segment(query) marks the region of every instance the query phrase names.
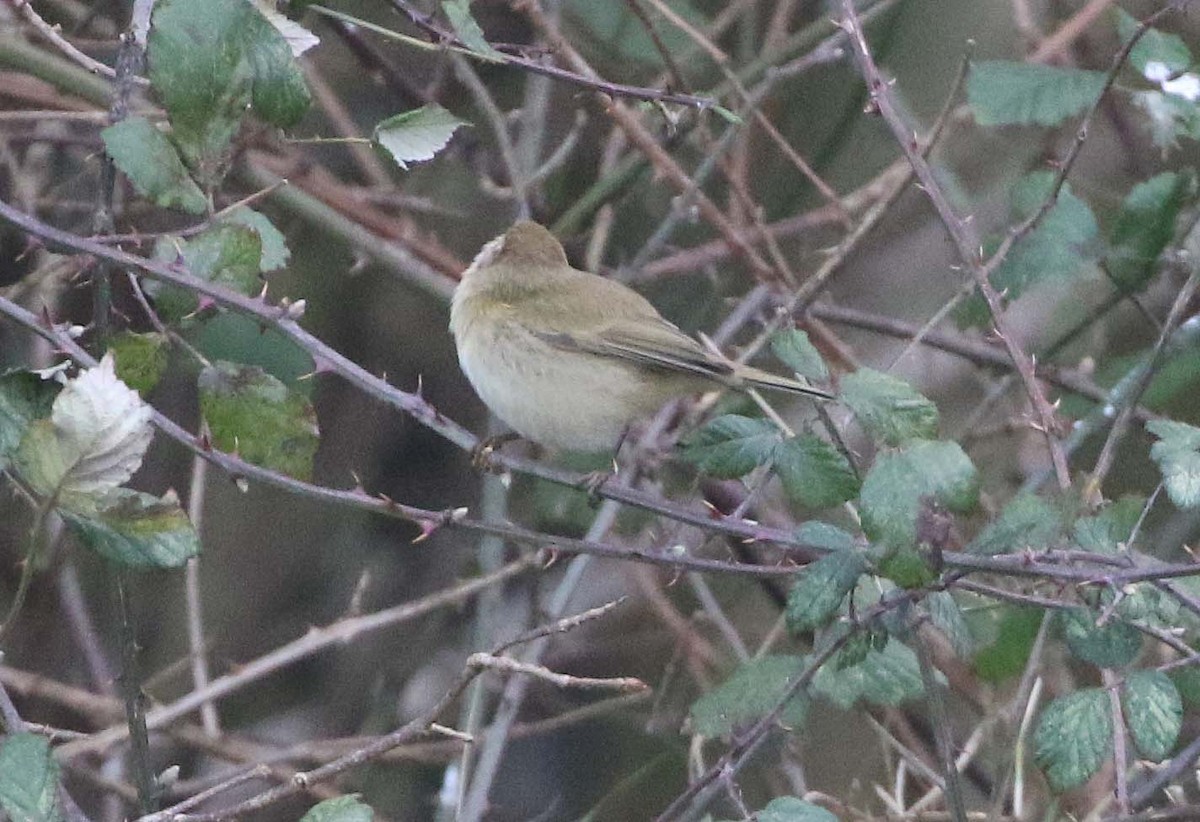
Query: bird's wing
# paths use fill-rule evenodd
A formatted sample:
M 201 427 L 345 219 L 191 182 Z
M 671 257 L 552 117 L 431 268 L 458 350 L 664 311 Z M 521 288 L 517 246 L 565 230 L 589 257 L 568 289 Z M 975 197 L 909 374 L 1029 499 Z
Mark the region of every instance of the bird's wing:
M 733 368 L 710 355 L 699 343 L 662 318 L 656 316 L 639 318 L 635 320 L 617 319 L 585 330 L 543 332 L 538 335 L 548 342 L 565 350 L 579 351 L 639 363 L 649 367 L 692 374 L 704 378 L 721 382 L 733 376 Z

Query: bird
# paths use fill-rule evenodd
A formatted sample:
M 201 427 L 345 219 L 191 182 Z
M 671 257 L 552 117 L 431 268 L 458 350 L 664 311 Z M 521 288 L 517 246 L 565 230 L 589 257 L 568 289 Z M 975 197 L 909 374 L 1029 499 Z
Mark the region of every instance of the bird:
M 656 413 L 668 400 L 722 388 L 741 391 L 762 387 L 828 401 L 834 395 L 804 383 L 720 358 L 661 316 L 648 300 L 622 283 L 571 267 L 562 244 L 545 226 L 524 219 L 484 245 L 462 275 L 451 301 L 450 327 L 463 373 L 487 408 L 522 437 L 556 450 L 596 453 L 618 449 L 632 421 Z

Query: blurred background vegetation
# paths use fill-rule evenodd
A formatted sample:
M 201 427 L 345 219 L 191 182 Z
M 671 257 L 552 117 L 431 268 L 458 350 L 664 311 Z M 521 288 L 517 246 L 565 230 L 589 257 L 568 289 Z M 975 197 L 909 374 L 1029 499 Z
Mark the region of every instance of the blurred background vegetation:
M 448 330 L 447 293 L 480 246 L 525 214 L 555 229 L 575 265 L 632 282 L 683 328 L 712 333 L 765 275 L 748 263 L 606 111 L 615 98 L 700 187 L 763 258 L 774 261 L 755 226 L 767 225 L 787 266 L 803 283 L 880 197 L 879 178 L 901 156 L 834 24 L 839 5 L 812 0 L 671 0 L 663 5 L 728 58 L 720 66 L 687 30 L 646 0 L 537 2 L 562 37 L 607 81 L 714 97 L 743 121 L 672 103 L 647 103 L 440 51 L 421 51 L 295 3 L 288 11 L 321 40 L 300 59 L 314 104 L 287 132 L 250 118 L 229 151 L 229 174 L 212 193 L 218 209 L 268 188 L 253 204 L 288 238 L 289 265 L 269 277 L 271 298 L 306 299 L 303 327 L 336 350 L 482 436 L 490 422 L 459 369 Z M 542 664 L 580 676 L 639 676 L 655 690 L 559 726 L 538 724 L 606 697 L 533 684 L 491 790 L 486 819 L 646 819 L 658 814 L 717 753 L 690 749 L 684 721 L 694 700 L 728 678 L 739 657 L 705 607 L 710 592 L 751 650 L 764 640 L 780 612 L 779 591 L 749 578 L 714 576 L 703 590 L 665 569 L 600 559 L 589 565 L 568 613 L 631 596 L 616 612 L 554 640 Z M 446 527 L 415 543 L 419 527 L 208 471 L 203 483 L 201 586 L 205 654 L 218 677 L 320 626 L 418 598 L 481 572 L 479 533 Z M 217 703 L 221 730 L 207 746 L 164 732 L 152 733 L 151 770 L 182 766 L 174 799 L 238 771 L 238 744 L 254 742 L 249 759 L 308 768 L 427 709 L 456 679 L 468 654 L 516 635 L 534 623 L 566 560 L 497 590 L 484 621 L 474 600 L 334 646 L 255 681 Z M 1013 222 L 1012 192 L 1027 173 L 1052 167 L 1075 136 L 1071 119 L 1062 128 L 976 126 L 955 81 L 966 56 L 1106 70 L 1120 44 L 1112 3 L 1075 0 L 883 0 L 861 4 L 871 47 L 911 125 L 922 136 L 950 101 L 944 133 L 930 157 L 940 183 L 981 237 L 1000 237 Z M 584 535 L 597 509 L 583 493 L 519 474 L 483 477 L 465 450 L 337 377 L 317 373 L 309 356 L 252 317 L 225 311 L 182 332 L 204 357 L 260 366 L 312 401 L 321 434 L 311 478 L 433 510 L 464 508 L 554 534 Z M 112 83 L 82 70 L 33 27 L 16 2 L 0 4 L 0 199 L 78 235 L 90 235 L 105 185 L 102 138 Z M 888 813 L 879 791 L 911 801 L 931 784 L 899 754 L 897 744 L 934 758 L 932 722 L 920 702 L 858 710 L 820 703 L 797 734 L 772 737 L 764 767 L 746 772 L 738 789 L 750 809 L 802 789 L 838 798 L 824 804 L 844 819 Z M 4 643 L 1 670 L 36 676 L 114 698 L 122 650 L 110 567 L 63 538 L 43 557 L 27 603 Z M 943 225 L 920 189 L 910 185 L 838 266 L 819 302 L 919 327 L 964 292 L 964 274 Z M 1004 371 L 924 344 L 893 369 L 938 405 L 943 436 L 962 443 L 981 473 L 982 511 L 956 526 L 970 535 L 1049 462 L 1018 388 L 981 415 L 972 413 Z M 1137 297 L 1099 315 L 1108 291 L 1095 264 L 1035 284 L 1011 304 L 1009 320 L 1034 352 L 1086 318 L 1089 326 L 1054 364 L 1104 390 L 1150 347 L 1184 277 L 1166 270 Z M 1131 187 L 1154 174 L 1195 164 L 1195 139 L 1157 147 L 1141 109 L 1116 96 L 1099 108 L 1069 183 L 1107 229 Z M 452 819 L 459 748 L 445 739 L 404 748 L 394 759 L 357 769 L 337 783 L 390 820 Z M 132 596 L 146 693 L 167 704 L 193 689 L 183 573 L 151 570 L 133 577 Z M 93 299 L 84 263 L 9 226 L 0 231 L 0 294 L 32 311 L 87 327 Z M 401 169 L 371 146 L 304 139 L 369 136 L 381 120 L 433 101 L 467 122 L 435 158 Z M 41 0 L 32 8 L 86 54 L 113 65 L 132 7 L 120 1 Z M 970 616 L 981 645 L 1002 622 L 1016 662 L 992 677 L 946 663 L 951 688 L 970 687 L 990 706 L 1015 689 L 1038 623 L 1021 612 L 981 609 Z M 64 762 L 66 785 L 93 819 L 133 815 L 124 750 L 108 755 Z M 886 370 L 909 340 L 827 317 L 811 336 L 836 375 L 864 365 Z M 515 44 L 536 60 L 573 66 L 515 2 L 479 0 L 468 7 L 490 44 Z M 163 377 L 145 399 L 189 430 L 199 430 L 195 359 L 175 346 Z M 1195 423 L 1200 350 L 1174 356 L 1144 400 L 1153 411 Z M 13 675 L 4 681 L 27 721 L 91 732 L 121 718 L 93 716 Z M 0 604 L 16 592 L 31 518 L 26 501 L 7 491 L 0 499 Z M 184 499 L 197 481 L 190 453 L 159 436 L 134 484 L 156 494 L 175 487 Z M 118 178 L 114 230 L 125 234 L 177 231 L 196 219 L 153 204 Z M 1123 444 L 1105 496 L 1152 490 L 1158 477 L 1140 430 Z M 50 344 L 0 319 L 0 367 L 47 367 L 58 359 Z M 1007 791 L 1003 747 L 983 753 L 967 772 L 969 806 L 982 810 Z M 825 197 L 728 89 L 727 70 L 762 97 L 756 108 L 839 199 Z M 337 10 L 425 40 L 429 35 L 397 3 L 339 0 Z M 1152 510 L 1156 555 L 1166 558 L 1196 535 L 1195 511 Z M 622 516 L 613 539 L 643 546 L 691 535 L 635 511 Z M 671 496 L 720 494 L 662 452 L 656 488 Z M 128 285 L 116 279 L 114 305 L 117 326 L 150 330 Z M 1083 674 L 1053 653 L 1042 664 L 1052 690 L 1065 693 Z M 959 741 L 975 726 L 979 704 L 958 693 L 950 701 Z M 1057 390 L 1067 422 L 1093 410 L 1096 398 Z M 986 323 L 960 330 L 953 311 L 937 328 L 985 344 L 994 343 Z M 605 465 L 516 445 L 513 450 L 581 471 Z M 1196 44 L 1195 11 L 1165 17 L 1162 27 Z M 297 819 L 315 797 L 301 796 L 252 818 Z M 1094 437 L 1073 454 L 1072 468 L 1091 466 L 1104 440 Z M 792 525 L 774 491 L 763 506 L 771 523 Z M 771 312 L 759 309 L 731 344 L 746 344 Z M 411 4 L 449 32 L 438 3 Z M 136 87 L 133 109 L 152 110 L 155 92 Z M 223 794 L 219 807 L 262 788 L 254 782 Z M 735 801 L 722 797 L 714 818 L 741 818 Z M 1121 2 L 1139 20 L 1162 4 Z M 504 683 L 487 677 L 485 717 Z M 1063 807 L 1089 809 L 1102 789 Z M 1058 807 L 1043 790 L 1037 808 Z

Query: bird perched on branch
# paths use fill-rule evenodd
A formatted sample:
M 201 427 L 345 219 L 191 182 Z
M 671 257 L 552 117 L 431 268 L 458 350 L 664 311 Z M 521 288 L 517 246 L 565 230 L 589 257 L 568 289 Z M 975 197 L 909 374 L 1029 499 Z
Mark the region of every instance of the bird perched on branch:
M 561 244 L 545 227 L 523 220 L 484 246 L 464 273 L 453 296 L 450 325 L 463 371 L 488 409 L 524 437 L 550 447 L 587 453 L 616 449 L 631 421 L 650 415 L 671 399 L 723 387 L 738 390 L 765 388 L 830 400 L 833 395 L 798 381 L 721 359 L 662 317 L 649 301 L 623 284 L 571 267 Z

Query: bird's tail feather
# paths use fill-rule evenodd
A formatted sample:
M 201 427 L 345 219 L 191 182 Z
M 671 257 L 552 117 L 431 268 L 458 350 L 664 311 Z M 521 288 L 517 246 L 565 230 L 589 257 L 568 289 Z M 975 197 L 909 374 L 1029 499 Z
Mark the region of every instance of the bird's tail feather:
M 819 399 L 828 400 L 834 399 L 834 395 L 824 390 L 814 387 L 793 379 L 776 375 L 762 370 L 746 367 L 737 371 L 736 375 L 746 385 L 750 387 L 782 391 L 804 395 Z

